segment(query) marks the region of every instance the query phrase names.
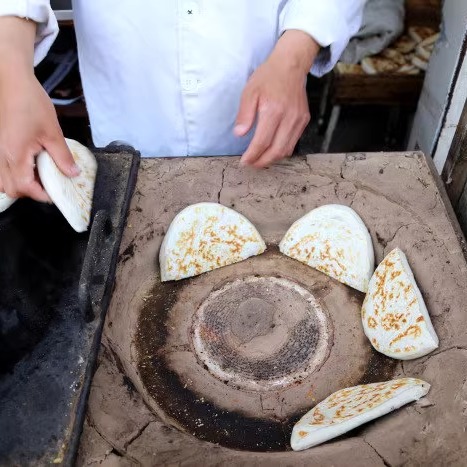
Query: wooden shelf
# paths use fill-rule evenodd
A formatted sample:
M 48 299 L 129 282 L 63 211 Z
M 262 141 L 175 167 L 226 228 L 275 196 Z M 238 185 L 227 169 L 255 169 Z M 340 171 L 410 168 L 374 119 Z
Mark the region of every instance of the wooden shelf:
M 417 104 L 422 89 L 424 78 L 424 74 L 418 75 L 363 75 L 341 74 L 335 73 L 333 77 L 333 82 L 331 99 L 333 104 L 342 105 L 356 105 L 360 104 L 371 105 L 390 105 L 413 106 Z
M 58 20 L 59 27 L 73 27 L 74 25 L 74 23 L 72 19 L 68 19 L 70 20 Z

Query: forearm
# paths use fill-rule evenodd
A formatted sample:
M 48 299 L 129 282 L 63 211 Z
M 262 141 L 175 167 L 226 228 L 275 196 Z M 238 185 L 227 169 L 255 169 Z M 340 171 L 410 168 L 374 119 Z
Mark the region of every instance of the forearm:
M 289 69 L 304 73 L 306 75 L 312 67 L 313 63 L 319 52 L 320 46 L 311 36 L 304 32 L 297 30 L 288 30 L 281 36 L 268 60 L 274 61 L 285 66 Z
M 363 7 L 367 0 L 328 0 L 319 2 L 307 0 L 287 0 L 281 13 L 279 24 L 279 34 L 294 30 L 299 30 L 309 34 L 321 47 L 321 53 L 316 57 L 311 72 L 316 76 L 321 76 L 332 69 L 347 45 L 350 37 L 357 32 L 360 27 Z
M 32 21 L 12 16 L 0 17 L 0 86 L 5 82 L 13 78 L 26 74 L 33 73 L 34 55 L 34 43 L 36 31 L 36 23 Z

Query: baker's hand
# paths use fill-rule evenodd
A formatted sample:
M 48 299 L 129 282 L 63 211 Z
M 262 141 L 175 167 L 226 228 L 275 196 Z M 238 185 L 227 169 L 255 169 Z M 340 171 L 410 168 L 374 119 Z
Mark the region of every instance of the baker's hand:
M 243 92 L 234 132 L 238 136 L 244 136 L 253 126 L 257 122 L 255 133 L 251 142 L 241 160 L 241 165 L 249 165 L 259 168 L 268 166 L 279 160 L 292 155 L 293 150 L 309 121 L 310 117 L 306 92 L 306 83 L 307 75 L 319 50 L 319 45 L 308 35 L 300 31 L 290 30 L 283 34 L 267 61 L 258 68 L 251 77 Z
M 67 146 L 58 122 L 54 107 L 47 94 L 34 76 L 32 64 L 32 50 L 34 42 L 34 29 L 31 30 L 31 23 L 17 18 L 2 17 L 0 25 L 0 50 L 2 58 L 0 65 L 0 192 L 6 192 L 11 198 L 28 197 L 41 201 L 50 201 L 37 177 L 35 169 L 35 156 L 43 149 L 47 150 L 61 171 L 69 177 L 78 175 L 79 171 Z
M 0 192 L 6 192 L 11 198 L 29 197 L 42 202 L 50 201 L 37 177 L 35 169 L 35 156 L 43 149 L 47 150 L 61 171 L 66 175 L 72 177 L 79 174 L 79 170 L 75 165 L 73 158 L 66 144 L 52 103 L 40 84 L 35 78 L 31 77 L 20 83 L 16 82 L 15 89 L 8 90 L 6 85 L 0 86 Z

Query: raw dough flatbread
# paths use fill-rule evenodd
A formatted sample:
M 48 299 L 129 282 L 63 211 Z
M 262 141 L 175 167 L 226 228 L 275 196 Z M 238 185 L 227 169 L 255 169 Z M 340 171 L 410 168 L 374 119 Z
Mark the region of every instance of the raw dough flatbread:
M 430 385 L 422 380 L 411 378 L 404 378 L 386 382 L 357 386 L 336 392 L 317 405 L 300 419 L 294 427 L 291 438 L 291 446 L 294 451 L 300 451 L 317 445 L 341 435 L 363 424 L 394 411 L 406 404 L 417 400 L 426 395 L 430 389 Z
M 16 200 L 16 199 L 10 197 L 4 193 L 0 193 L 0 213 L 3 212 L 9 208 Z
M 266 245 L 258 232 L 248 219 L 231 209 L 216 203 L 199 203 L 188 207 L 181 211 L 172 222 L 163 241 L 159 256 L 162 281 L 180 280 L 235 263 L 242 261 L 252 256 L 259 255 L 265 251 Z
M 431 322 L 429 314 L 405 255 L 400 249 L 397 248 L 390 252 L 377 268 L 370 282 L 367 294 L 362 307 L 362 319 L 364 332 L 376 350 L 392 358 L 406 360 L 418 358 L 428 354 L 438 347 L 439 341 Z
M 280 243 L 280 251 L 284 254 L 308 265 L 359 291 L 367 292 L 369 281 L 374 270 L 374 254 L 372 241 L 366 226 L 356 212 L 347 206 L 330 204 L 313 210 L 293 224 Z
M 65 139 L 76 163 L 81 169 L 81 174 L 74 178 L 69 178 L 62 173 L 58 168 L 52 158 L 46 151 L 42 151 L 37 157 L 37 168 L 41 182 L 45 190 L 53 202 L 61 212 L 75 231 L 80 232 L 86 231 L 90 222 L 92 204 L 94 188 L 97 171 L 97 161 L 91 151 L 76 141 L 69 139 Z

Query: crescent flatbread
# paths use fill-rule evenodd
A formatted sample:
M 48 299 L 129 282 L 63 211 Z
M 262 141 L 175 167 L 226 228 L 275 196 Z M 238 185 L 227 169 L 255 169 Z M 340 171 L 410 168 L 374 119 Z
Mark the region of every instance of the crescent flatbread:
M 317 445 L 341 435 L 363 424 L 394 411 L 406 404 L 417 400 L 426 395 L 430 389 L 430 385 L 422 380 L 411 378 L 405 378 L 386 382 L 357 386 L 341 390 L 333 394 L 317 405 L 300 419 L 294 427 L 291 438 L 291 446 L 293 450 L 300 451 Z
M 391 73 L 396 71 L 398 67 L 397 63 L 396 63 L 390 59 L 377 56 L 367 57 L 362 60 L 361 63 L 362 68 L 366 74 L 373 75 L 380 74 Z
M 405 59 L 404 55 L 395 49 L 391 48 L 386 48 L 388 49 L 385 49 L 381 52 L 381 56 L 387 59 L 392 61 L 394 63 L 399 66 L 402 66 L 406 64 L 406 59 Z
M 163 241 L 159 256 L 162 281 L 178 280 L 198 275 L 208 271 L 242 261 L 252 256 L 259 255 L 265 251 L 266 245 L 255 227 L 242 215 L 231 209 L 216 203 L 200 203 L 188 207 L 179 213 L 172 222 Z
M 362 65 L 354 64 L 347 64 L 340 62 L 338 62 L 336 67 L 337 73 L 341 74 L 364 75 L 365 74 L 361 66 Z
M 9 208 L 16 200 L 16 199 L 10 197 L 4 193 L 0 193 L 0 213 L 3 212 Z
M 74 178 L 68 178 L 59 170 L 52 158 L 46 151 L 42 151 L 37 158 L 37 167 L 41 183 L 53 202 L 58 208 L 75 231 L 79 232 L 83 232 L 87 230 L 90 220 L 94 188 L 97 170 L 97 163 L 95 158 L 91 151 L 76 141 L 69 139 L 65 140 L 72 154 L 76 164 L 81 168 L 81 174 Z
M 425 61 L 429 61 L 432 53 L 428 48 L 423 47 L 420 45 L 418 45 L 416 49 L 416 56 L 420 57 L 421 59 Z
M 394 249 L 386 257 L 376 270 L 370 282 L 367 294 L 362 307 L 362 320 L 365 333 L 376 350 L 390 357 L 403 360 L 418 358 L 428 354 L 438 347 L 439 341 L 430 319 L 429 314 L 405 255 L 400 249 Z
M 411 61 L 412 65 L 424 71 L 426 71 L 428 68 L 428 61 L 424 60 L 424 59 L 417 56 L 414 56 Z
M 417 44 L 412 38 L 406 35 L 403 35 L 392 44 L 392 47 L 402 54 L 406 54 L 412 52 L 415 48 Z
M 441 34 L 437 33 L 430 36 L 420 42 L 420 46 L 425 47 L 433 47 L 434 45 L 438 40 Z
M 433 43 L 437 40 L 438 36 L 435 30 L 429 27 L 421 26 L 413 26 L 408 28 L 408 34 L 417 44 L 428 40 L 429 43 Z M 430 45 L 425 43 L 424 45 Z
M 420 69 L 412 65 L 409 65 L 407 64 L 398 69 L 397 72 L 399 74 L 412 75 L 416 75 L 420 74 Z
M 280 251 L 286 255 L 304 263 L 322 272 L 347 285 L 363 292 L 367 291 L 369 281 L 374 270 L 374 252 L 370 235 L 365 225 L 356 212 L 347 206 L 330 204 L 315 209 L 294 223 L 280 243 Z

